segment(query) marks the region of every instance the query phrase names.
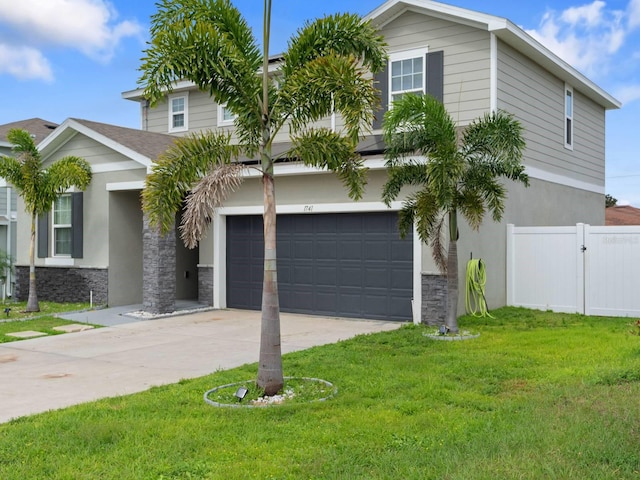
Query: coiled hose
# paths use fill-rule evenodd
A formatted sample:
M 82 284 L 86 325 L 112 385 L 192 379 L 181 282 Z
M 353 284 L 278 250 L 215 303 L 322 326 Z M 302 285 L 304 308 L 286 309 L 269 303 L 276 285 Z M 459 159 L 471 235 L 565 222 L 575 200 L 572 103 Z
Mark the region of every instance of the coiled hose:
M 483 317 L 487 316 L 493 319 L 488 310 L 485 294 L 486 274 L 484 263 L 479 259 L 472 259 L 467 263 L 466 276 L 466 296 L 465 303 L 467 312 L 476 317 Z

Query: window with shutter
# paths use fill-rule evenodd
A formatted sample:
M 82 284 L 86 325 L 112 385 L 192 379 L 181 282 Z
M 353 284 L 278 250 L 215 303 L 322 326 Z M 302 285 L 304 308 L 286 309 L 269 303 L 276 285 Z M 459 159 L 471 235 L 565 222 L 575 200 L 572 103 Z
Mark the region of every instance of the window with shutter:
M 382 121 L 384 114 L 390 107 L 393 101 L 397 100 L 407 93 L 422 94 L 430 94 L 442 102 L 443 98 L 444 71 L 444 58 L 443 51 L 428 52 L 425 48 L 391 54 L 385 70 L 375 75 L 374 80 L 381 93 L 381 109 L 376 113 L 373 128 L 379 130 L 382 126 Z

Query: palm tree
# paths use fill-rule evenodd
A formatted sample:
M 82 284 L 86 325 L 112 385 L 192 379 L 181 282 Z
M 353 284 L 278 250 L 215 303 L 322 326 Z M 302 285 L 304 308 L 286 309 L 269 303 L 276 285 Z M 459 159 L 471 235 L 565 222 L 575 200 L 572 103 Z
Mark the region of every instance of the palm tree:
M 50 211 L 56 198 L 70 188 L 75 187 L 83 191 L 90 182 L 92 174 L 90 165 L 86 160 L 73 156 L 65 156 L 44 169 L 40 154 L 29 132 L 19 129 L 11 129 L 6 137 L 13 146 L 12 150 L 15 157 L 0 155 L 0 176 L 13 186 L 24 201 L 26 210 L 31 216 L 31 231 L 29 257 L 30 261 L 29 278 L 29 291 L 26 312 L 36 312 L 40 310 L 36 290 L 35 257 L 36 217 Z
M 383 200 L 388 205 L 397 197 L 404 186 L 412 186 L 417 189 L 405 198 L 399 217 L 399 230 L 403 236 L 410 232 L 414 225 L 421 241 L 431 246 L 434 259 L 441 272 L 447 274 L 447 287 L 448 295 L 445 325 L 451 332 L 457 332 L 458 276 L 457 241 L 459 236 L 458 213 L 462 215 L 473 229 L 478 229 L 486 212 L 490 211 L 494 221 L 501 221 L 507 190 L 501 179 L 517 180 L 528 186 L 528 177 L 521 162 L 525 144 L 520 123 L 510 115 L 501 111 L 486 114 L 463 129 L 458 128 L 441 102 L 431 96 L 406 95 L 396 101 L 385 115 L 383 129 L 387 149 L 386 154 L 389 177 L 383 189 Z M 443 234 L 448 222 L 448 246 L 446 254 Z
M 229 0 L 162 0 L 152 20 L 150 45 L 143 60 L 141 84 L 145 86 L 144 94 L 152 105 L 165 98 L 177 80 L 190 80 L 233 114 L 238 142 L 233 145 L 229 135 L 212 132 L 188 135 L 157 160 L 143 192 L 143 208 L 152 224 L 165 233 L 171 229 L 177 212 L 188 192 L 180 234 L 187 247 L 194 247 L 202 236 L 215 210 L 232 190 L 240 186 L 245 168 L 255 168 L 262 174 L 264 207 L 264 267 L 260 354 L 257 384 L 269 395 L 275 395 L 283 386 L 276 262 L 276 222 L 274 164 L 278 158 L 272 154 L 272 144 L 277 133 L 286 127 L 290 132 L 291 148 L 280 157 L 336 172 L 353 199 L 361 198 L 366 180 L 362 161 L 355 149 L 360 137 L 372 122 L 377 96 L 369 73 L 382 69 L 386 56 L 382 38 L 371 25 L 354 14 L 333 15 L 307 23 L 292 37 L 275 70 L 269 60 L 271 0 L 265 0 L 262 51 L 246 22 Z M 341 114 L 344 120 L 344 133 L 316 127 L 312 123 L 334 112 Z M 239 163 L 239 155 L 257 159 L 251 165 Z

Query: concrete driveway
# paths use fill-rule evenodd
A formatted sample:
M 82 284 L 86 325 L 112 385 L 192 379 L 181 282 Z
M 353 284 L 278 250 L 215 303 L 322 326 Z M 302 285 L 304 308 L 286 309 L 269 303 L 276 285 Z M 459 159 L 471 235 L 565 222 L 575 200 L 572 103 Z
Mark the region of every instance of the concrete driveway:
M 180 316 L 121 324 L 99 329 L 48 337 L 43 337 L 0 345 L 0 423 L 15 418 L 103 398 L 139 392 L 154 386 L 177 382 L 181 379 L 199 377 L 221 369 L 227 369 L 258 361 L 260 329 L 260 312 L 232 310 L 215 310 Z M 281 318 L 282 352 L 286 353 L 335 342 L 361 334 L 397 329 L 401 324 L 396 322 L 331 318 L 282 313 Z

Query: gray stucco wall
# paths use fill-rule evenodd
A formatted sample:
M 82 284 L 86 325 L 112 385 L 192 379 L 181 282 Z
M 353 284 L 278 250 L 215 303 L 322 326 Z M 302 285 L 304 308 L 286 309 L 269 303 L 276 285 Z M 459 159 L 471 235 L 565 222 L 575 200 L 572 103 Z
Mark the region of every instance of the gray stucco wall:
M 486 295 L 489 308 L 492 309 L 506 305 L 506 227 L 509 223 L 519 226 L 570 226 L 580 222 L 592 225 L 604 225 L 604 195 L 534 179 L 531 179 L 529 188 L 511 184 L 509 188 L 509 194 L 503 219 L 500 223 L 494 223 L 488 215 L 478 231 L 473 231 L 463 221 L 460 230 L 460 239 L 458 243 L 459 279 L 465 279 L 467 262 L 472 254 L 474 258 L 480 258 L 485 262 L 487 277 Z M 458 310 L 460 314 L 464 313 L 464 283 L 461 283 Z
M 109 193 L 109 212 L 110 218 L 109 241 L 109 306 L 137 304 L 142 303 L 143 265 L 142 267 L 143 247 L 142 236 L 143 224 L 140 197 L 140 191 L 118 191 Z

